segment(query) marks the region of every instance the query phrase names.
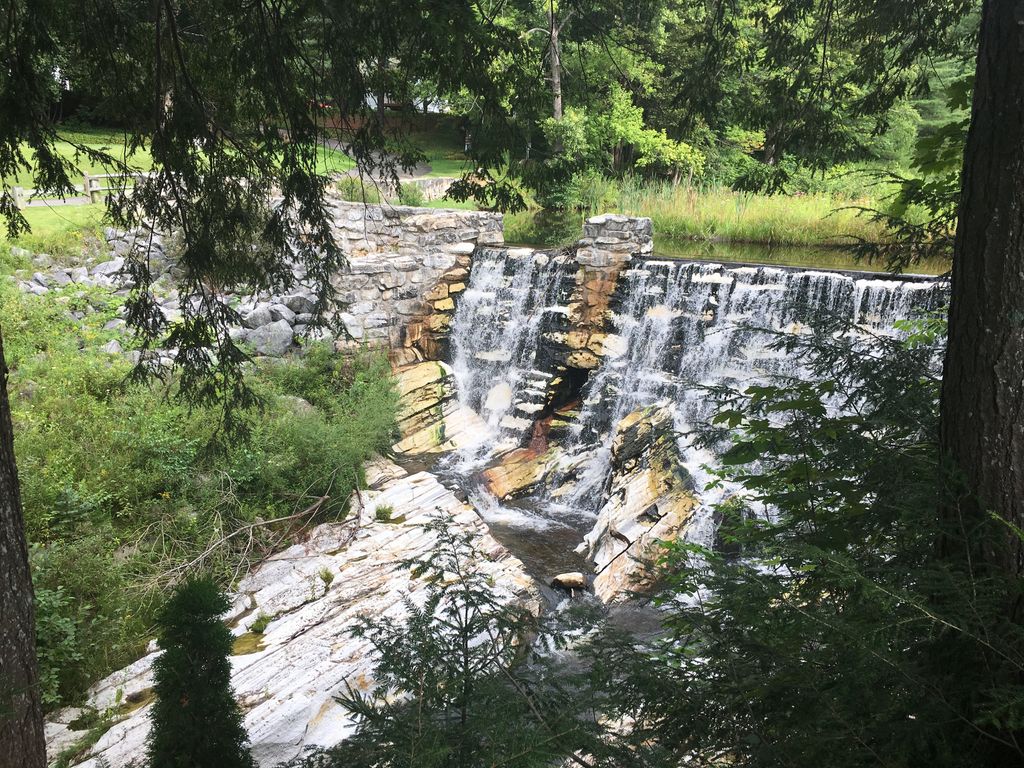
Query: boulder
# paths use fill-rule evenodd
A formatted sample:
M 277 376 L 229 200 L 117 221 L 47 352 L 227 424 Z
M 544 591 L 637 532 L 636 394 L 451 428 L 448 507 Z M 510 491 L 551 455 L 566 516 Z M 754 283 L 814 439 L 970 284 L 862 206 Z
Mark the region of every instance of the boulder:
M 120 272 L 124 267 L 125 259 L 118 257 L 111 260 L 97 264 L 92 269 L 92 275 L 109 276 L 113 276 Z
M 293 311 L 284 304 L 277 303 L 269 305 L 269 310 L 272 320 L 276 322 L 282 320 L 286 321 L 290 325 L 294 324 L 296 315 Z
M 296 293 L 282 298 L 280 302 L 297 315 L 310 314 L 314 312 L 315 306 L 315 297 L 310 293 Z
M 548 454 L 527 448 L 518 448 L 503 455 L 498 463 L 483 472 L 483 478 L 488 488 L 495 497 L 504 500 L 525 494 L 537 486 L 544 478 L 548 470 Z
M 280 357 L 290 348 L 293 342 L 293 330 L 286 320 L 280 320 L 257 328 L 249 333 L 247 340 L 258 354 L 266 356 Z
M 244 326 L 251 329 L 255 329 L 269 324 L 275 320 L 268 304 L 259 304 L 252 311 L 245 315 L 242 321 Z
M 691 480 L 683 468 L 676 444 L 671 413 L 665 407 L 653 407 L 631 413 L 617 425 L 611 448 L 612 474 L 608 499 L 600 509 L 595 526 L 586 536 L 578 551 L 587 555 L 595 566 L 594 593 L 605 602 L 619 601 L 637 593 L 643 593 L 653 587 L 653 567 L 663 552 L 662 542 L 672 541 L 685 533 L 697 507 Z

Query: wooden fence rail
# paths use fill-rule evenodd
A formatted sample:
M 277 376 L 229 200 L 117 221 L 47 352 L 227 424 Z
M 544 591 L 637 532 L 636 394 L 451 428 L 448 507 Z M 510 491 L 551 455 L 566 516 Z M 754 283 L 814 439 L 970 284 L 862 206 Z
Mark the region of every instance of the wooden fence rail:
M 120 179 L 125 177 L 119 174 L 82 174 L 83 182 L 81 186 L 82 196 L 88 198 L 90 203 L 97 203 L 102 202 L 104 194 L 119 190 L 120 186 L 114 186 L 104 182 L 111 179 Z M 12 186 L 12 195 L 15 205 L 19 209 L 25 208 L 30 200 L 40 192 L 36 189 L 29 189 L 19 186 Z M 135 179 L 151 177 L 153 173 L 132 173 L 126 178 Z

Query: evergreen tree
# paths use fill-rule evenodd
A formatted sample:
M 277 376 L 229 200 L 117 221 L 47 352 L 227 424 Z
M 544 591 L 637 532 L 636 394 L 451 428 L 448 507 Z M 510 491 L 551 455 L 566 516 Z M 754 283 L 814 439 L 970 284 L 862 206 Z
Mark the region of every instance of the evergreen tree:
M 241 716 L 230 686 L 232 637 L 229 631 L 219 618 L 228 608 L 227 599 L 210 578 L 197 578 L 182 584 L 165 606 L 160 617 L 160 644 L 164 652 L 154 664 L 156 700 L 153 706 L 148 755 L 150 768 L 251 768 L 255 765 L 249 753 Z

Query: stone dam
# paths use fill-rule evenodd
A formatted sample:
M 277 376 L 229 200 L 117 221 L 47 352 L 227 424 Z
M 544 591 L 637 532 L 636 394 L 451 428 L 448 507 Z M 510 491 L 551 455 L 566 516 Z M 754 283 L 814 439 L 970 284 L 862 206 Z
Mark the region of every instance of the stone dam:
M 899 334 L 898 322 L 945 304 L 948 287 L 934 278 L 663 260 L 654 256 L 651 221 L 607 214 L 586 220 L 580 241 L 568 248 L 542 250 L 504 246 L 500 214 L 363 205 L 336 202 L 335 230 L 349 257 L 348 268 L 336 276 L 338 337 L 330 336 L 339 352 L 369 344 L 388 348 L 401 398 L 398 443 L 367 467 L 367 488 L 352 498 L 349 518 L 315 528 L 306 538 L 264 562 L 240 582 L 228 620 L 237 636 L 245 635 L 258 614 L 272 617 L 254 651 L 234 657 L 234 682 L 258 765 L 268 767 L 342 740 L 354 727 L 350 716 L 334 699 L 344 684 L 368 689 L 373 669 L 367 645 L 347 634 L 355 616 L 367 611 L 401 617 L 402 599 L 422 589 L 408 573 L 393 570 L 392 563 L 426 551 L 433 541 L 421 525 L 440 513 L 476 537 L 502 599 L 521 601 L 539 610 L 577 592 L 610 606 L 641 599 L 661 542 L 679 537 L 710 545 L 714 538 L 714 506 L 730 488 L 706 490 L 716 451 L 693 440 L 695 428 L 708 421 L 715 407 L 708 388 L 747 386 L 807 374 L 800 359 L 770 343 L 780 334 L 801 334 L 842 317 L 851 333 Z M 118 712 L 114 725 L 84 753 L 82 766 L 121 765 L 144 754 L 154 646 L 148 655 L 91 688 L 89 705 Z M 263 355 L 297 354 L 304 340 L 312 294 L 301 286 L 287 295 L 228 297 L 244 318 L 235 335 Z M 80 710 L 56 712 L 48 726 L 51 755 L 82 736 L 75 726 Z M 108 260 L 68 277 L 126 289 Z M 132 237 L 108 232 L 114 263 L 133 242 Z M 22 289 L 44 293 L 52 275 L 36 274 Z M 170 289 L 163 307 L 170 318 L 180 310 Z M 383 523 L 374 511 L 387 506 L 397 522 Z M 326 568 L 336 577 L 324 586 L 316 576 Z

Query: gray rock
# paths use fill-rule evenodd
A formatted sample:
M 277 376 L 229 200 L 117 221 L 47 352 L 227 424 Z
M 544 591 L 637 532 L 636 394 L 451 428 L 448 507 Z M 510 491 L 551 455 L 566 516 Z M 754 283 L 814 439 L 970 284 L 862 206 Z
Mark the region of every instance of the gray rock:
M 302 336 L 306 333 L 309 326 L 307 324 L 297 323 L 293 326 L 295 337 Z
M 284 304 L 270 304 L 269 311 L 274 322 L 275 321 L 283 320 L 293 325 L 295 321 L 295 313 Z
M 382 274 L 390 271 L 390 267 L 387 261 L 378 258 L 370 257 L 364 257 L 350 259 L 349 264 L 351 274 Z
M 42 285 L 36 284 L 32 284 L 27 288 L 28 292 L 38 296 L 44 295 L 48 293 L 49 289 Z
M 286 395 L 280 395 L 277 400 L 292 412 L 296 414 L 309 414 L 315 412 L 315 407 L 308 401 L 298 396 Z
M 258 354 L 276 357 L 282 356 L 292 344 L 294 336 L 292 327 L 284 320 L 279 320 L 260 327 L 248 334 L 248 340 Z
M 370 313 L 375 309 L 376 305 L 375 301 L 361 301 L 351 304 L 348 308 L 349 313 L 353 315 L 364 315 Z
M 101 351 L 112 355 L 116 355 L 122 353 L 122 347 L 119 341 L 114 339 L 101 347 Z
M 418 315 L 427 313 L 430 309 L 430 305 L 423 301 L 415 299 L 407 300 L 398 301 L 395 306 L 398 314 L 405 315 Z
M 16 259 L 27 259 L 32 255 L 31 252 L 23 248 L 15 246 L 11 246 L 9 250 L 12 257 Z
M 445 271 L 456 265 L 457 260 L 454 255 L 447 253 L 435 253 L 424 256 L 424 265 L 430 268 Z
M 339 316 L 342 321 L 346 332 L 355 339 L 359 340 L 363 338 L 363 329 L 361 320 L 349 313 L 342 312 Z
M 77 267 L 70 270 L 70 279 L 76 283 L 89 283 L 88 274 L 88 269 L 84 267 Z
M 314 315 L 311 313 L 300 313 L 295 315 L 295 323 L 298 324 L 311 325 L 314 319 Z
M 39 272 L 35 272 L 33 275 L 33 281 L 38 285 L 45 287 L 49 285 L 50 281 L 47 276 Z
M 390 323 L 388 315 L 383 312 L 373 312 L 363 318 L 363 328 L 382 328 L 387 327 Z
M 110 276 L 115 275 L 123 269 L 124 265 L 124 259 L 119 257 L 108 261 L 98 264 L 92 268 L 92 275 Z
M 118 318 L 108 321 L 104 326 L 104 330 L 119 330 L 125 328 L 126 324 L 125 320 Z
M 282 303 L 289 309 L 297 315 L 312 313 L 315 308 L 315 297 L 310 293 L 305 294 L 295 294 L 281 298 Z
M 64 269 L 57 269 L 51 272 L 51 279 L 57 286 L 62 287 L 70 284 L 72 280 L 68 271 Z
M 400 272 L 390 272 L 383 275 L 378 282 L 378 286 L 381 290 L 385 290 L 399 287 L 405 284 L 406 278 L 404 274 Z
M 243 318 L 243 325 L 248 328 L 254 329 L 267 325 L 275 321 L 268 304 L 261 304 Z

